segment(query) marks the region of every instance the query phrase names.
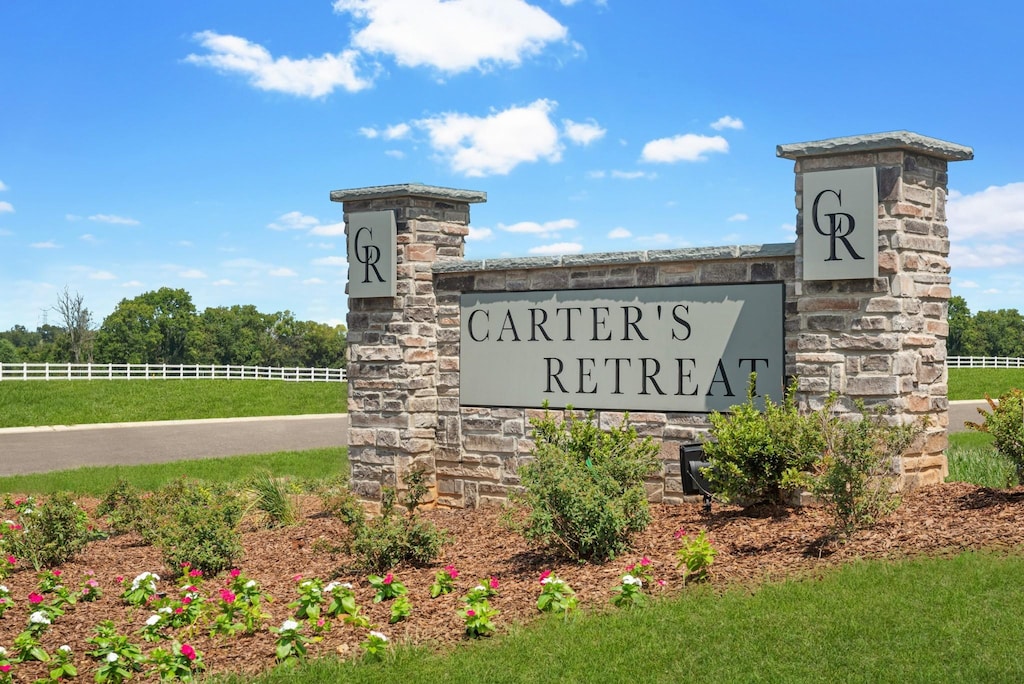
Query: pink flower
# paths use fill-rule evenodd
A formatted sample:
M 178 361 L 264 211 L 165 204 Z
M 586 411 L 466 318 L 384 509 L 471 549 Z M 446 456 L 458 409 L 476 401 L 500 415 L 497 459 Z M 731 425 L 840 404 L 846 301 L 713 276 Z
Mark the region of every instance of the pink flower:
M 645 556 L 641 559 L 640 564 L 643 568 L 650 565 L 652 561 L 646 556 Z
M 12 555 L 9 555 L 6 560 L 10 565 L 14 565 L 18 562 L 17 561 L 16 557 Z
M 10 529 L 14 531 L 19 531 L 23 529 L 21 525 L 17 524 L 13 524 L 9 526 Z
M 177 614 L 182 614 L 184 611 L 182 607 L 180 606 L 176 608 L 175 607 L 174 613 Z
M 490 588 L 495 590 L 498 589 L 499 585 L 499 581 L 498 580 L 495 576 L 491 576 L 490 579 Z
M 188 569 L 191 565 L 189 561 L 184 561 L 180 563 L 180 567 L 184 569 Z
M 325 619 L 323 618 L 319 618 L 317 622 L 317 627 L 323 627 L 325 624 Z
M 194 593 L 198 592 L 198 588 L 194 585 L 190 585 L 186 587 L 185 586 L 184 591 L 187 592 Z
M 62 573 L 62 571 L 58 569 L 56 569 L 52 571 L 52 575 L 55 577 L 60 577 Z
M 99 586 L 99 584 L 97 580 L 93 579 L 89 579 L 86 583 L 87 586 L 92 587 L 94 588 Z
M 445 572 L 446 571 L 450 578 L 454 579 L 458 577 L 459 573 L 453 565 L 448 565 L 444 567 Z
M 204 575 L 203 574 L 202 570 L 198 569 L 194 569 L 189 572 L 190 577 L 201 577 Z
M 230 577 L 235 578 L 239 577 L 241 573 L 241 571 L 237 568 L 232 568 L 229 573 Z
M 192 602 L 192 598 L 188 596 L 186 596 L 182 598 L 182 604 L 184 605 L 188 605 Z
M 5 665 L 0 665 L 0 672 L 2 672 L 6 674 L 9 673 L 12 668 L 13 667 L 9 664 L 3 664 Z
M 227 589 L 221 589 L 220 592 L 221 600 L 227 603 L 233 603 L 236 599 L 236 595 L 231 591 Z
M 657 582 L 658 586 L 661 587 L 662 587 L 666 586 L 666 583 L 664 579 L 658 579 Z
M 38 604 L 42 602 L 45 598 L 40 594 L 35 592 L 29 593 L 28 599 L 31 604 Z
M 119 575 L 115 577 L 115 581 L 118 583 L 123 583 L 124 579 L 125 578 L 121 575 Z
M 466 611 L 466 615 L 469 617 L 474 617 L 476 614 L 474 610 L 470 609 Z
M 297 574 L 293 576 L 293 581 L 298 582 L 302 580 L 302 576 L 301 574 Z
M 539 578 L 539 581 L 542 585 L 546 579 L 552 574 L 552 572 L 549 568 L 549 570 L 544 570 L 541 574 Z M 493 585 L 492 588 L 494 588 Z
M 393 575 L 392 573 L 388 573 L 383 580 L 383 584 L 388 585 L 392 584 L 393 580 Z
M 188 644 L 182 644 L 180 650 L 181 654 L 185 656 L 189 661 L 193 661 L 197 658 L 197 654 L 194 648 Z
M 636 567 L 636 563 L 626 566 L 626 571 L 630 573 L 632 573 Z
M 686 535 L 685 529 L 681 528 L 674 533 L 674 539 L 678 539 Z

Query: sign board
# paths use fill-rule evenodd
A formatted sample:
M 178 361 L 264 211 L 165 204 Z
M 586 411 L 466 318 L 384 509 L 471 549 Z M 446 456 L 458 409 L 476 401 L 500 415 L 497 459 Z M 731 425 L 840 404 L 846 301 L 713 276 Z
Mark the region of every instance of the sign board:
M 878 274 L 878 249 L 877 216 L 878 210 L 876 170 L 872 167 L 803 173 L 803 279 L 808 280 L 834 280 L 875 278 Z
M 757 394 L 781 398 L 784 369 L 784 285 L 780 283 L 524 292 L 466 293 L 461 298 L 460 404 L 470 406 L 540 407 L 544 401 L 557 408 L 694 412 L 725 411 L 745 400 L 749 374 L 757 371 Z
M 397 229 L 393 211 L 378 211 L 376 212 L 350 213 L 348 221 L 348 252 L 349 274 L 348 294 L 350 298 L 394 297 L 396 293 Z

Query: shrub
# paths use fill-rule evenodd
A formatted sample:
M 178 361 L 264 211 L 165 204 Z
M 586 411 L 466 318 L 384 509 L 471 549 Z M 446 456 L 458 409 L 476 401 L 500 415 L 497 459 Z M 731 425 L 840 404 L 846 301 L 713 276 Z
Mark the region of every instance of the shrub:
M 122 534 L 137 528 L 142 511 L 142 502 L 137 490 L 125 478 L 119 478 L 97 507 L 97 515 L 105 516 L 114 534 Z
M 833 514 L 838 531 L 847 535 L 860 528 L 869 526 L 898 506 L 899 498 L 894 488 L 898 474 L 894 469 L 894 461 L 908 448 L 919 432 L 919 427 L 908 425 L 893 426 L 886 423 L 884 406 L 872 411 L 865 410 L 862 402 L 858 402 L 859 419 L 845 420 L 831 414 L 836 399 L 834 395 L 828 399 L 824 408 L 814 414 L 824 445 L 823 455 L 816 464 L 816 472 L 811 481 L 811 490 Z
M 369 572 L 381 573 L 404 561 L 408 561 L 418 566 L 428 565 L 438 557 L 444 544 L 448 542 L 448 532 L 438 529 L 432 522 L 420 520 L 414 512 L 426 490 L 423 473 L 414 469 L 404 474 L 402 478 L 408 489 L 403 500 L 409 512 L 406 516 L 395 511 L 396 491 L 392 488 L 384 488 L 382 495 L 382 512 L 380 516 L 369 521 L 354 530 L 355 537 L 352 548 L 360 567 Z
M 87 516 L 78 506 L 69 493 L 58 491 L 34 509 L 25 509 L 18 517 L 20 530 L 11 530 L 3 539 L 5 550 L 19 558 L 27 559 L 37 571 L 44 567 L 52 567 L 63 564 L 84 548 L 90 539 Z
M 351 529 L 356 530 L 366 524 L 366 512 L 361 502 L 342 481 L 331 480 L 327 482 L 317 492 L 326 513 L 340 520 Z
M 529 541 L 541 546 L 561 549 L 577 559 L 605 561 L 627 550 L 631 535 L 646 528 L 651 521 L 643 478 L 656 471 L 660 464 L 657 458 L 658 446 L 648 438 L 639 440 L 635 427 L 628 424 L 628 414 L 621 426 L 604 432 L 594 423 L 593 412 L 584 419 L 575 416 L 570 409 L 569 419 L 560 423 L 546 411 L 543 418 L 531 421 L 534 445 L 532 461 L 518 470 L 523 490 L 510 497 L 515 508 L 506 518 L 506 523 Z
M 986 394 L 986 399 L 991 409 L 991 413 L 979 408 L 979 412 L 983 417 L 983 424 L 971 422 L 965 423 L 970 429 L 991 434 L 993 438 L 993 445 L 998 452 L 1013 462 L 1017 469 L 1018 480 L 1024 480 L 1024 428 L 1024 391 L 1014 388 L 1002 394 L 997 402 Z
M 291 526 L 297 524 L 300 516 L 298 502 L 287 492 L 287 485 L 274 477 L 270 471 L 265 469 L 257 469 L 248 479 L 248 488 L 255 496 L 254 506 L 264 513 L 270 527 Z
M 232 566 L 234 559 L 240 556 L 243 550 L 237 526 L 244 512 L 244 506 L 240 497 L 228 490 L 226 485 L 219 483 L 213 484 L 186 478 L 179 478 L 145 500 L 139 530 L 147 541 L 161 549 L 164 561 L 171 570 L 179 571 L 184 563 L 207 574 L 214 574 Z
M 762 502 L 784 504 L 789 490 L 799 485 L 801 472 L 809 471 L 822 451 L 822 436 L 809 417 L 800 415 L 794 399 L 795 383 L 788 388 L 782 403 L 776 404 L 766 396 L 763 413 L 754 403 L 756 374 L 752 374 L 748 386 L 746 403 L 734 406 L 730 414 L 713 413 L 709 415 L 711 439 L 704 441 L 704 452 L 710 465 L 704 473 L 715 492 L 724 500 L 750 504 Z

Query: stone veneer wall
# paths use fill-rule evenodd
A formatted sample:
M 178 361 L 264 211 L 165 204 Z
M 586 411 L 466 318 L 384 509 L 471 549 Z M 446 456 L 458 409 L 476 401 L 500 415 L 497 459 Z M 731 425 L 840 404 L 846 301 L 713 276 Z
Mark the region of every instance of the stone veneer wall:
M 530 452 L 529 421 L 540 410 L 459 406 L 459 297 L 464 292 L 536 290 L 783 281 L 786 285 L 785 324 L 786 375 L 797 378 L 801 406 L 816 409 L 833 390 L 844 397 L 843 410 L 852 412 L 854 399 L 889 407 L 893 423 L 929 419 L 930 426 L 899 465 L 904 487 L 941 481 L 946 473 L 945 455 L 947 416 L 945 349 L 947 303 L 949 297 L 948 234 L 945 222 L 946 162 L 972 158 L 971 149 L 905 132 L 779 146 L 777 154 L 796 161 L 797 240 L 795 244 L 479 261 L 462 260 L 470 203 L 485 201 L 484 193 L 416 185 L 400 185 L 331 192 L 331 200 L 343 202 L 345 213 L 394 209 L 398 225 L 398 296 L 349 301 L 349 447 L 353 489 L 366 500 L 378 500 L 381 486 L 396 486 L 402 472 L 416 462 L 432 473 L 436 504 L 465 508 L 502 500 L 518 482 L 516 470 Z M 879 208 L 879 277 L 866 280 L 802 281 L 802 172 L 864 166 L 877 167 Z M 630 417 L 641 433 L 662 441 L 663 471 L 646 484 L 653 501 L 681 502 L 678 447 L 708 428 L 705 414 L 634 412 Z M 622 421 L 622 411 L 600 411 L 597 418 L 605 427 Z

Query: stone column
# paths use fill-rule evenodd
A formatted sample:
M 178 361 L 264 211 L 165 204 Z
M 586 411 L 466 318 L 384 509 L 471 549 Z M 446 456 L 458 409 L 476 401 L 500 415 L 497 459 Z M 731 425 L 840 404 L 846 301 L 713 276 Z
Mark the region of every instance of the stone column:
M 352 490 L 365 501 L 379 501 L 382 486 L 401 487 L 401 475 L 414 463 L 428 470 L 435 498 L 433 453 L 436 445 L 438 364 L 437 341 L 438 315 L 431 267 L 435 261 L 462 260 L 469 221 L 469 204 L 486 201 L 486 193 L 414 184 L 404 184 L 331 191 L 330 200 L 343 203 L 347 234 L 351 212 L 394 211 L 397 227 L 397 260 L 396 297 L 349 299 L 347 360 L 349 428 L 348 443 Z
M 947 445 L 948 407 L 946 358 L 947 314 L 950 292 L 949 244 L 945 210 L 948 162 L 974 158 L 970 148 L 904 131 L 779 145 L 777 155 L 795 161 L 797 224 L 796 271 L 796 311 L 787 315 L 787 372 L 798 377 L 798 397 L 805 409 L 819 408 L 831 391 L 843 396 L 842 411 L 853 412 L 853 400 L 861 399 L 869 406 L 887 404 L 894 423 L 906 424 L 924 418 L 930 423 L 900 465 L 901 484 L 905 487 L 942 482 L 948 471 L 944 451 Z M 876 168 L 878 204 L 878 278 L 853 280 L 803 280 L 803 239 L 810 223 L 810 199 L 803 197 L 803 173 L 863 167 Z

